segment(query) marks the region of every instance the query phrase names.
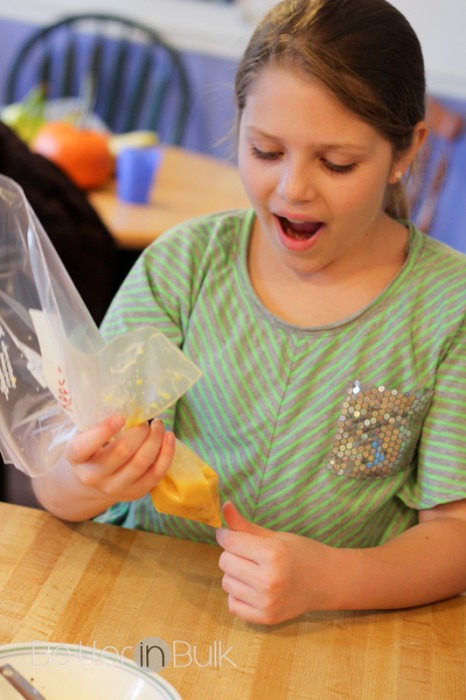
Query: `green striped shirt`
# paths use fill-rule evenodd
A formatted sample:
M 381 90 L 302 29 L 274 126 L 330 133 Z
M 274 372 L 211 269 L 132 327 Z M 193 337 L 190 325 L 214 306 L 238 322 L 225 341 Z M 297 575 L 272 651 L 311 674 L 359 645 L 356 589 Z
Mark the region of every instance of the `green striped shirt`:
M 203 371 L 202 377 L 177 403 L 164 422 L 220 474 L 222 500 L 231 499 L 246 517 L 266 527 L 299 533 L 336 546 L 361 547 L 378 545 L 416 523 L 418 510 L 466 497 L 466 257 L 410 227 L 409 255 L 399 274 L 371 304 L 339 323 L 309 328 L 296 327 L 272 315 L 256 297 L 247 273 L 247 248 L 255 214 L 250 210 L 212 215 L 191 221 L 166 233 L 145 250 L 117 295 L 102 325 L 106 338 L 151 323 L 173 340 Z M 187 538 L 214 541 L 214 530 L 199 523 L 156 513 L 148 496 L 138 502 L 116 504 L 98 520 Z

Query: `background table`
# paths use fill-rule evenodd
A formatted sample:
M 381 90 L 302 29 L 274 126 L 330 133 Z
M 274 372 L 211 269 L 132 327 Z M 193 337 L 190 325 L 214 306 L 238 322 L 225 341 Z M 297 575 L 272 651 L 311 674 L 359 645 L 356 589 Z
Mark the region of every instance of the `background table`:
M 107 187 L 90 193 L 89 199 L 117 241 L 121 248 L 139 250 L 146 246 L 159 235 L 169 228 L 181 222 L 207 213 L 250 206 L 249 201 L 244 191 L 237 168 L 225 162 L 181 148 L 163 146 L 164 156 L 160 170 L 154 184 L 151 201 L 148 205 L 130 205 L 117 200 L 114 183 L 110 183 Z
M 404 611 L 311 613 L 295 621 L 271 627 L 248 624 L 229 614 L 217 563 L 220 550 L 214 546 L 92 523 L 67 524 L 40 510 L 0 503 L 0 644 L 41 640 L 112 648 L 132 658 L 132 652 L 142 640 L 152 636 L 164 640 L 171 646 L 177 641 L 177 666 L 172 663 L 160 673 L 177 688 L 184 700 L 334 700 L 463 700 L 466 696 L 466 598 L 459 597 L 430 606 Z

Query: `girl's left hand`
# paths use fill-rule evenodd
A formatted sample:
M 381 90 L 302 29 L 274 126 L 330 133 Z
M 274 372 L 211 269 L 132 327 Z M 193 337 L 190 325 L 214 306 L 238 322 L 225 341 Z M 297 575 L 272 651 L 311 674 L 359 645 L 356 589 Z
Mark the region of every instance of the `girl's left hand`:
M 305 537 L 284 532 L 274 532 L 249 522 L 240 514 L 232 503 L 225 503 L 223 513 L 228 528 L 218 528 L 216 536 L 218 544 L 224 549 L 220 557 L 219 565 L 224 574 L 221 585 L 228 594 L 229 609 L 232 613 L 245 620 L 256 623 L 275 624 L 298 616 L 312 609 L 327 608 L 332 594 L 327 584 L 329 567 L 329 558 L 332 548 Z

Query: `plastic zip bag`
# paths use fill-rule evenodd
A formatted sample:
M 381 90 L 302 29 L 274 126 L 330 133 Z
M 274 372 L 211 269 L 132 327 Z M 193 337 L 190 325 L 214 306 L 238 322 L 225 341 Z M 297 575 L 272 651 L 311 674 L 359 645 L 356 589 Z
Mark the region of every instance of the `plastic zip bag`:
M 91 427 L 109 415 L 117 413 L 126 418 L 126 427 L 143 423 L 163 412 L 191 387 L 201 374 L 197 366 L 157 329 L 146 325 L 106 343 L 18 184 L 4 176 L 0 176 L 0 241 L 2 253 L 0 260 L 0 450 L 4 459 L 32 477 L 44 474 L 55 465 L 62 453 L 66 442 L 76 430 Z M 213 526 L 221 526 L 217 474 L 186 446 L 177 440 L 171 468 L 151 494 L 154 505 L 162 512 L 197 520 Z
M 105 343 L 97 327 L 20 187 L 11 179 L 0 175 L 0 235 L 2 256 L 0 262 L 0 446 L 3 458 L 32 477 L 49 471 L 61 454 L 65 443 L 75 430 L 90 427 L 109 415 L 119 413 L 127 419 L 127 424 L 141 423 L 159 414 L 178 399 L 200 377 L 200 370 L 172 343 L 156 329 L 146 326 Z
M 178 399 L 200 377 L 200 370 L 172 343 L 156 329 L 146 326 L 106 343 L 20 187 L 9 178 L 0 175 L 0 237 L 2 254 L 0 262 L 0 444 L 3 458 L 31 476 L 36 476 L 49 470 L 60 456 L 65 443 L 76 430 L 90 427 L 113 413 L 120 413 L 132 425 L 143 422 L 159 414 Z

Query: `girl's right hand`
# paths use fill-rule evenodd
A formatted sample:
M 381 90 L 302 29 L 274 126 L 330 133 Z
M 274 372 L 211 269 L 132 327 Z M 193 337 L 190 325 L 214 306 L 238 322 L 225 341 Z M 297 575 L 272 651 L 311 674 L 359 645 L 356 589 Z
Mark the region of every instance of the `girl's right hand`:
M 124 419 L 119 416 L 112 416 L 96 426 L 76 435 L 69 441 L 64 454 L 65 458 L 71 466 L 76 478 L 86 487 L 112 502 L 137 500 L 153 489 L 168 471 L 174 454 L 175 438 L 173 432 L 166 432 L 161 421 L 157 420 L 120 432 L 124 424 Z

